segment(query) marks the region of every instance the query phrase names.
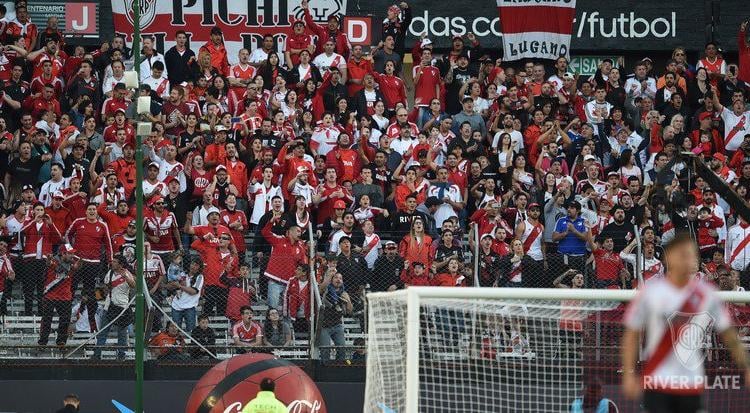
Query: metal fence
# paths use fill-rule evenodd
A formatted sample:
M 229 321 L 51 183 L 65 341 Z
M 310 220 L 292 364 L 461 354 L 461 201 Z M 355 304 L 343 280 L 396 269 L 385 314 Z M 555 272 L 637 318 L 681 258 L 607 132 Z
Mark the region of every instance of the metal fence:
M 365 359 L 367 292 L 386 291 L 418 285 L 505 287 L 510 286 L 539 287 L 567 286 L 580 274 L 586 287 L 597 287 L 597 269 L 591 254 L 573 256 L 550 252 L 537 261 L 525 252 L 513 251 L 511 239 L 501 240 L 480 235 L 476 227 L 455 227 L 437 234 L 423 236 L 393 232 L 355 233 L 345 237 L 340 234 L 326 234 L 308 225 L 300 236 L 303 260 L 287 268 L 288 283 L 282 284 L 266 276 L 280 258 L 274 255 L 262 235 L 248 230 L 243 241 L 223 241 L 224 235 L 182 235 L 184 250 L 146 253 L 144 273 L 147 290 L 146 338 L 151 359 L 181 360 L 222 359 L 244 351 L 269 352 L 281 357 L 345 361 Z M 77 358 L 128 359 L 133 357 L 134 331 L 133 291 L 125 274 L 134 274 L 134 256 L 122 247 L 124 262 L 87 263 L 61 251 L 44 260 L 17 258 L 10 252 L 16 280 L 8 280 L 1 302 L 0 358 Z M 612 286 L 630 288 L 636 269 L 624 265 L 629 278 L 616 281 Z M 60 286 L 50 288 L 50 280 L 59 280 Z M 277 236 L 286 236 L 285 231 L 279 229 Z

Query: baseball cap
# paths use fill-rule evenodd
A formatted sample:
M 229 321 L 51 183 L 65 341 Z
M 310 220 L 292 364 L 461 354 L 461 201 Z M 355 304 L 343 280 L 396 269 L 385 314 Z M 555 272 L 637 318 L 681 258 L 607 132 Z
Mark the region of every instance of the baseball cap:
M 722 162 L 725 162 L 726 160 L 726 156 L 722 153 L 715 153 L 714 155 L 713 153 L 713 158 L 718 160 Z
M 210 216 L 212 214 L 218 214 L 220 213 L 218 209 L 214 207 L 212 207 L 209 211 L 207 215 L 208 216 Z
M 151 162 L 148 166 L 148 168 L 154 167 L 158 169 L 160 168 L 160 167 L 159 163 L 155 162 Z
M 55 198 L 59 198 L 63 199 L 65 198 L 62 192 L 60 191 L 55 191 L 53 195 L 53 199 Z
M 710 112 L 702 112 L 699 116 L 699 120 L 701 121 L 705 119 L 710 119 L 712 116 Z
M 386 241 L 384 245 L 385 248 L 396 248 L 397 246 L 396 242 L 392 241 Z
M 29 184 L 22 186 L 22 191 L 31 190 L 33 191 L 34 190 L 34 186 Z
M 483 235 L 482 235 L 481 239 L 488 238 L 494 239 L 494 237 L 491 233 L 487 233 Z
M 333 205 L 333 209 L 346 209 L 346 203 L 342 200 L 338 199 L 340 200 L 336 200 Z
M 169 175 L 164 179 L 164 183 L 168 185 L 169 184 L 174 181 L 180 182 L 179 181 L 176 177 Z
M 536 208 L 540 208 L 540 204 L 535 202 L 533 203 L 532 203 L 528 205 L 528 209 Z
M 220 164 L 216 166 L 215 170 L 217 173 L 220 169 L 221 170 L 227 171 L 227 170 L 226 166 L 225 166 L 221 164 Z
M 574 79 L 575 77 L 575 75 L 574 74 L 570 72 L 566 72 L 563 76 L 562 78 L 565 80 L 568 79 Z
M 420 45 L 421 48 L 424 48 L 429 45 L 432 45 L 432 41 L 428 38 L 423 38 Z
M 608 177 L 613 176 L 618 176 L 618 177 L 620 176 L 618 172 L 614 171 L 610 171 L 607 175 Z
M 596 158 L 596 157 L 590 154 L 586 155 L 585 155 L 583 159 L 585 161 L 594 160 L 595 162 Z
M 215 127 L 215 132 L 226 132 L 228 130 L 225 126 L 221 125 L 219 125 Z

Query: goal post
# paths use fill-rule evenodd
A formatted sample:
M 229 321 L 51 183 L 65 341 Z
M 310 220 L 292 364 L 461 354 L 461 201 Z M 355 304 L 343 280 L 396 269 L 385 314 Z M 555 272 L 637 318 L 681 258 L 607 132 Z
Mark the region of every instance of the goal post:
M 593 382 L 605 382 L 604 391 L 612 393 L 619 389 L 619 343 L 622 331 L 623 304 L 635 298 L 636 290 L 411 287 L 400 291 L 368 294 L 368 310 L 367 377 L 364 412 L 383 413 L 520 411 L 549 412 L 571 411 L 571 406 Z M 750 302 L 750 292 L 719 292 L 719 297 L 728 302 Z M 613 397 L 623 411 L 621 397 L 604 393 L 604 397 Z

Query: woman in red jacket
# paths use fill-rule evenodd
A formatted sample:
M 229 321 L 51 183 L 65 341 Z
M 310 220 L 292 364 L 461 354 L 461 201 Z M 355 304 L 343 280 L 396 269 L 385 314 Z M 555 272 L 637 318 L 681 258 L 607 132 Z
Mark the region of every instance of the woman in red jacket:
M 466 286 L 465 278 L 460 271 L 460 261 L 456 258 L 451 258 L 447 265 L 447 270 L 434 276 L 431 281 L 431 285 L 436 286 L 452 287 L 459 286 Z
M 399 245 L 399 253 L 405 261 L 423 263 L 428 268 L 431 266 L 432 260 L 430 253 L 430 249 L 432 242 L 432 238 L 425 233 L 425 226 L 424 221 L 420 218 L 414 218 L 411 225 L 410 233 L 403 237 Z

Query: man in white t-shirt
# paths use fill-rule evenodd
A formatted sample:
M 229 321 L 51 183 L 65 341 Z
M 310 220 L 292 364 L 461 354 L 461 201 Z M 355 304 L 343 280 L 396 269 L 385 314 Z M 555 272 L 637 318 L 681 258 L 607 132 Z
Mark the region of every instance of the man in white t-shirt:
M 265 34 L 261 46 L 252 51 L 249 58 L 249 63 L 257 68 L 259 66 L 268 59 L 268 54 L 273 51 L 274 37 L 269 34 Z
M 704 411 L 701 395 L 705 387 L 713 382 L 707 382 L 703 362 L 705 355 L 702 350 L 709 330 L 717 331 L 740 369 L 744 370 L 745 383 L 750 383 L 750 363 L 745 349 L 731 325 L 731 317 L 716 295 L 713 287 L 695 278 L 699 257 L 697 246 L 688 233 L 680 233 L 665 248 L 665 258 L 668 270 L 664 279 L 655 280 L 642 289 L 626 310 L 622 351 L 623 371 L 623 391 L 627 398 L 636 399 L 643 393 L 643 404 L 646 411 L 661 412 L 695 412 Z M 640 378 L 635 370 L 640 348 L 640 335 L 645 331 L 645 349 L 642 354 L 645 358 Z M 689 329 L 690 334 L 682 333 Z
M 731 110 L 719 103 L 719 99 L 713 96 L 713 101 L 724 123 L 724 133 L 725 151 L 737 151 L 743 142 L 745 134 L 750 134 L 750 112 L 745 111 L 745 102 L 741 99 L 733 100 Z
M 341 74 L 341 83 L 346 83 L 347 77 L 347 63 L 344 57 L 334 52 L 335 48 L 335 44 L 334 39 L 328 39 L 324 45 L 324 53 L 319 54 L 312 62 L 320 71 L 321 75 L 326 76 L 329 72 L 330 67 L 338 67 Z
M 427 197 L 435 197 L 442 202 L 437 208 L 434 214 L 435 222 L 436 227 L 441 227 L 443 222 L 449 218 L 458 216 L 457 212 L 464 208 L 465 204 L 462 197 L 462 190 L 458 185 L 452 184 L 448 181 L 449 173 L 447 166 L 440 166 L 437 171 L 437 180 L 428 189 Z

